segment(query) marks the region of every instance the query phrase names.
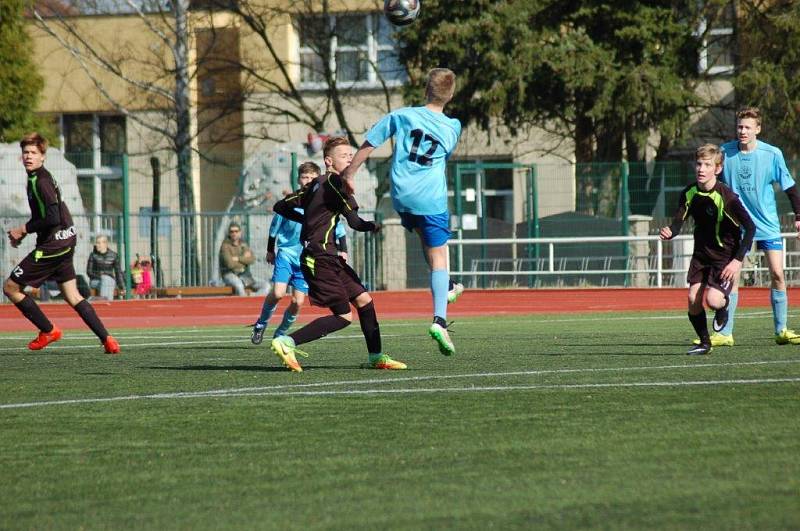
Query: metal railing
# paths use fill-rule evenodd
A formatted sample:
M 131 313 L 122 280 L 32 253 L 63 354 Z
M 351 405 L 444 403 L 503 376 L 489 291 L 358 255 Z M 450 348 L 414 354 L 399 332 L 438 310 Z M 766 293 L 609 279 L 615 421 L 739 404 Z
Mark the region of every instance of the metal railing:
M 475 280 L 480 277 L 526 277 L 534 279 L 538 277 L 569 276 L 575 277 L 620 275 L 626 279 L 623 285 L 630 285 L 629 279 L 635 274 L 653 276 L 647 284 L 660 288 L 665 286 L 665 275 L 686 273 L 686 268 L 665 267 L 665 261 L 679 259 L 687 261 L 691 256 L 691 247 L 687 253 L 665 254 L 665 246 L 692 240 L 694 236 L 687 234 L 678 236 L 668 241 L 661 240 L 658 235 L 635 236 L 561 237 L 539 238 L 452 239 L 448 243 L 455 256 L 455 267 L 450 270 L 451 276 Z M 557 254 L 557 246 L 575 244 L 587 246 L 601 243 L 645 243 L 649 249 L 647 253 L 633 254 L 633 246 L 629 255 L 613 257 L 585 255 L 590 258 L 605 258 L 603 268 L 568 268 L 569 265 L 579 263 L 579 260 L 564 259 Z M 465 269 L 464 248 L 471 246 L 510 246 L 513 250 L 520 246 L 528 251 L 519 253 L 512 258 L 497 258 L 512 264 L 511 269 L 503 270 L 496 267 L 489 271 L 481 271 L 474 268 Z M 800 251 L 787 251 L 787 241 L 796 239 L 796 233 L 781 233 L 784 248 L 783 263 L 785 272 L 800 271 L 800 259 L 797 265 L 791 265 L 790 258 L 800 257 Z M 768 271 L 768 267 L 746 261 L 741 273 L 762 273 Z M 614 269 L 610 265 L 621 261 L 627 264 L 633 262 L 647 265 Z M 543 264 L 544 267 L 535 269 L 520 267 L 532 264 Z M 593 260 L 582 260 L 587 264 L 591 264 Z M 613 258 L 623 259 L 615 262 Z M 533 281 L 527 284 L 533 286 Z

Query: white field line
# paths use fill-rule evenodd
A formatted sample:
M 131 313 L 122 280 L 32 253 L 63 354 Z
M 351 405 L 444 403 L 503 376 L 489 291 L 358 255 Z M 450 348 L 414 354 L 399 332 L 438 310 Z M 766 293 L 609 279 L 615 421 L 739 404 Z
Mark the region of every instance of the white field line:
M 507 317 L 499 316 L 506 323 L 532 323 L 540 324 L 567 322 L 591 322 L 669 320 L 686 320 L 685 314 L 675 315 L 605 317 L 539 319 L 535 313 L 523 318 Z M 198 327 L 175 329 L 152 329 L 152 334 L 144 330 L 136 330 L 134 335 L 128 336 L 124 328 L 111 334 L 116 338 L 145 338 L 164 337 L 169 338 L 178 335 L 199 335 L 203 337 L 214 332 L 230 332 L 235 325 L 216 328 Z M 737 312 L 736 319 L 752 319 L 772 314 L 771 310 L 767 311 Z M 88 332 L 77 332 L 69 331 L 62 340 L 94 338 L 94 335 Z M 401 323 L 388 322 L 380 324 L 381 328 L 406 327 L 421 327 L 420 323 Z M 35 330 L 26 335 L 0 336 L 4 339 L 15 340 L 31 340 L 35 335 Z M 483 324 L 483 321 L 456 317 L 459 325 Z M 241 326 L 243 331 L 250 328 L 247 324 Z M 789 316 L 800 315 L 796 312 L 790 312 Z M 218 337 L 219 333 L 213 336 Z
M 236 344 L 243 343 L 239 346 L 245 346 L 250 344 L 249 337 L 242 336 L 242 337 L 237 336 L 233 338 L 193 341 L 180 341 L 144 343 L 135 343 L 131 344 L 120 341 L 120 346 L 126 348 L 132 348 L 156 346 L 173 346 L 190 345 L 213 344 Z M 98 343 L 90 345 L 74 345 L 52 344 L 47 346 L 47 351 L 56 350 L 95 349 L 103 347 Z M 350 335 L 328 336 L 319 339 L 328 341 L 364 338 L 360 334 L 358 335 Z M 28 347 L 11 347 L 0 349 L 1 352 L 10 351 L 29 351 Z M 399 334 L 382 334 L 382 337 L 399 337 Z
M 564 369 L 442 375 L 353 380 L 225 389 L 191 392 L 164 393 L 93 398 L 84 398 L 22 403 L 0 404 L 0 409 L 16 409 L 33 407 L 138 400 L 225 397 L 277 395 L 296 395 L 313 396 L 318 395 L 432 392 L 482 391 L 593 387 L 670 386 L 693 385 L 718 385 L 742 383 L 780 383 L 800 381 L 800 378 L 781 378 L 742 380 L 704 380 L 698 381 L 566 384 L 548 384 L 442 388 L 419 388 L 348 390 L 303 390 L 308 388 L 348 385 L 394 384 L 400 382 L 413 382 L 494 377 L 499 376 L 529 376 L 555 374 L 687 369 L 787 364 L 800 363 L 800 358 L 790 360 L 771 360 L 748 362 L 714 363 L 691 365 L 681 365 Z

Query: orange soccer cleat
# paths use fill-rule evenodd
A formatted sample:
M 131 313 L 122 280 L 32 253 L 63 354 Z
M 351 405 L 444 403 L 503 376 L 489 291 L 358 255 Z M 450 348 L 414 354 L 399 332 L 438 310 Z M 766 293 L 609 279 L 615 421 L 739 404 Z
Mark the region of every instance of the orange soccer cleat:
M 121 350 L 119 344 L 113 337 L 109 335 L 103 343 L 104 349 L 107 354 L 119 354 Z
M 62 331 L 54 326 L 50 332 L 44 332 L 40 331 L 36 339 L 32 340 L 28 345 L 29 350 L 40 350 L 45 348 L 49 344 L 61 339 L 62 335 Z

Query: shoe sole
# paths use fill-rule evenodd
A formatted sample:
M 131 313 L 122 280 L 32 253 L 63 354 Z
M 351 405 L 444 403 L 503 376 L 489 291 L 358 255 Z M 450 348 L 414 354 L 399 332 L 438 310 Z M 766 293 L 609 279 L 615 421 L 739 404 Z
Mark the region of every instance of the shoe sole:
M 284 346 L 279 342 L 280 348 L 276 347 L 274 343 L 271 346 L 271 350 L 278 356 L 285 367 L 289 369 L 293 372 L 303 372 L 302 368 L 296 360 L 296 359 L 289 358 L 287 353 L 283 352 Z M 290 362 L 294 361 L 294 363 Z
M 393 365 L 391 364 L 377 364 L 375 365 L 368 363 L 362 365 L 362 368 L 368 369 L 383 370 L 404 370 L 408 367 L 404 364 Z
M 441 354 L 446 356 L 450 356 L 455 354 L 455 348 L 452 343 L 448 344 L 444 337 L 442 333 L 437 330 L 429 330 L 429 334 L 437 343 Z
M 260 345 L 263 341 L 263 331 L 259 334 L 254 331 L 251 335 L 251 343 L 255 345 Z

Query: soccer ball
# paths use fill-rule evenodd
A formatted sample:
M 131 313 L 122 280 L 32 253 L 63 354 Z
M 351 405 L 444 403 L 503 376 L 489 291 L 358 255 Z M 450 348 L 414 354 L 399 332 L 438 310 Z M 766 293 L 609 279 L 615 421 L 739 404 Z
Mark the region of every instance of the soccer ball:
M 384 12 L 388 20 L 393 24 L 397 26 L 404 26 L 410 24 L 416 19 L 419 14 L 421 1 L 419 0 L 384 0 Z

